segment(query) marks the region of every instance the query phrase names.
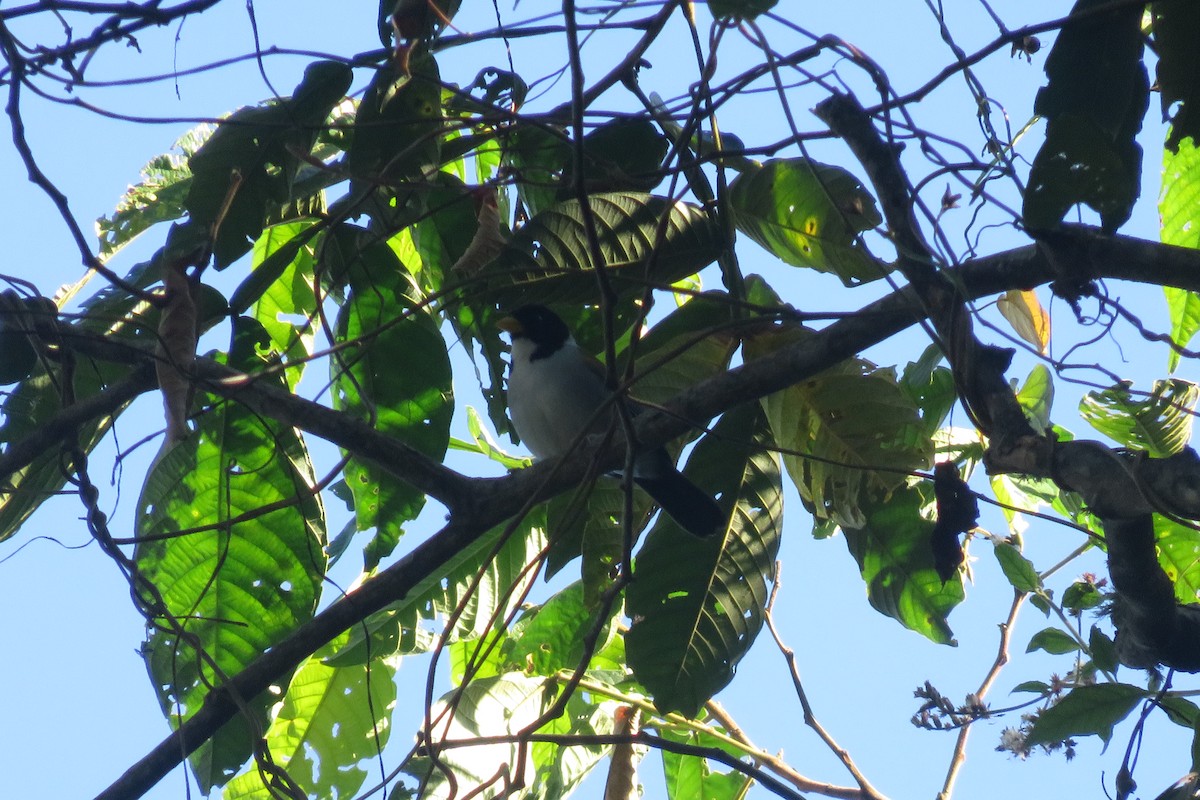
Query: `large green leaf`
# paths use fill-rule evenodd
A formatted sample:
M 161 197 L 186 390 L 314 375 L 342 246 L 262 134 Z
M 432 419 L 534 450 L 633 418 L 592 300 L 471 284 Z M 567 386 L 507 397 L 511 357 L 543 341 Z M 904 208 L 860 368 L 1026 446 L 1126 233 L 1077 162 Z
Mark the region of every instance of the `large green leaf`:
M 1192 428 L 1193 410 L 1200 395 L 1200 388 L 1195 384 L 1178 379 L 1158 380 L 1148 397 L 1135 397 L 1126 384 L 1100 391 L 1091 391 L 1080 400 L 1080 413 L 1094 428 L 1127 448 L 1148 453 L 1151 457 L 1160 458 L 1180 452 L 1189 442 Z
M 217 269 L 224 268 L 248 251 L 263 229 L 272 208 L 291 201 L 296 178 L 333 106 L 343 98 L 354 76 L 347 64 L 325 61 L 310 64 L 293 96 L 265 106 L 240 109 L 228 117 L 188 162 L 193 178 L 185 203 L 193 226 L 206 230 L 217 224 L 213 253 Z
M 439 750 L 437 767 L 424 757 L 411 760 L 405 771 L 427 783 L 422 797 L 428 800 L 459 797 L 466 793 L 485 799 L 499 795 L 508 781 L 493 780 L 503 770 L 511 781 L 520 778 L 527 788 L 521 795 L 532 800 L 551 800 L 568 796 L 609 748 L 598 745 L 562 746 L 542 741 L 528 746 L 528 758 L 520 759 L 516 742 L 462 746 Z M 518 672 L 478 679 L 444 696 L 433 708 L 433 741 L 468 741 L 482 737 L 508 737 L 531 725 L 556 697 L 557 681 Z M 568 700 L 565 713 L 538 729 L 538 733 L 577 736 L 612 734 L 616 702 L 578 691 Z M 525 764 L 526 774 L 519 776 L 512 773 L 518 764 Z M 453 773 L 454 785 L 447 780 L 445 769 Z M 478 794 L 473 791 L 486 785 Z
M 588 198 L 606 270 L 618 293 L 639 294 L 649 285 L 668 284 L 699 271 L 717 258 L 725 242 L 719 224 L 697 206 L 643 193 L 601 193 Z M 546 304 L 594 302 L 597 292 L 594 264 L 585 233 L 583 211 L 578 200 L 568 200 L 545 210 L 519 229 L 499 256 L 480 273 L 489 279 L 489 298 L 503 308 L 533 302 Z
M 1176 150 L 1164 149 L 1162 187 L 1159 200 L 1160 238 L 1163 243 L 1184 247 L 1200 248 L 1200 225 L 1197 220 L 1197 210 L 1200 206 L 1200 150 L 1195 139 L 1188 138 L 1179 143 Z M 1186 347 L 1200 327 L 1200 294 L 1188 290 L 1164 286 L 1170 317 L 1170 335 L 1173 342 Z M 1168 355 L 1168 368 L 1173 371 L 1177 368 L 1180 356 L 1173 348 Z
M 386 746 L 391 729 L 390 716 L 396 700 L 395 666 L 382 659 L 363 665 L 334 668 L 321 661 L 335 643 L 304 662 L 292 679 L 282 703 L 275 711 L 264 740 L 275 765 L 287 771 L 291 778 L 312 796 L 325 798 L 354 796 L 369 773 L 363 764 L 376 756 Z M 252 762 L 248 769 L 228 783 L 223 793 L 223 800 L 270 800 L 277 797 L 264 783 L 256 765 Z
M 726 413 L 709 436 L 699 441 L 684 472 L 700 487 L 720 498 L 723 508 L 733 511 L 726 536 L 699 539 L 684 532 L 669 517 L 661 517 L 636 558 L 635 577 L 627 592 L 627 613 L 634 621 L 626 637 L 628 662 L 638 681 L 652 693 L 657 709 L 694 716 L 709 698 L 732 680 L 736 666 L 752 644 L 762 624 L 767 595 L 767 582 L 772 576 L 782 528 L 781 475 L 776 457 L 765 449 L 771 442 L 765 419 L 755 403 Z
M 544 516 L 535 510 L 492 556 L 504 531 L 504 525 L 497 528 L 463 548 L 440 570 L 430 575 L 413 587 L 407 596 L 354 627 L 347 645 L 327 661 L 338 666 L 359 663 L 397 653 L 424 652 L 431 648 L 445 628 L 448 616 L 461 606 L 462 610 L 452 629 L 444 633 L 448 642 L 478 638 L 495 626 L 494 619 L 504 619 L 516 608 L 524 590 L 537 578 L 537 570 L 527 569 L 545 546 Z
M 1181 603 L 1192 604 L 1200 602 L 1200 532 L 1191 527 L 1180 524 L 1155 513 L 1154 520 L 1156 546 L 1159 563 L 1173 584 L 1176 599 Z
M 1027 745 L 1047 744 L 1062 741 L 1071 736 L 1088 735 L 1098 735 L 1106 744 L 1111 737 L 1115 725 L 1126 717 L 1145 696 L 1145 691 L 1135 686 L 1117 683 L 1077 686 L 1056 704 L 1040 714 L 1026 740 Z
M 898 488 L 886 499 L 882 498 L 865 506 L 863 524 L 855 527 L 843 526 L 848 547 L 858 564 L 867 589 L 869 603 L 878 611 L 940 644 L 956 644 L 946 618 L 951 610 L 964 599 L 961 573 L 944 583 L 936 572 L 930 542 L 934 524 L 929 518 L 933 513 L 932 488 L 923 483 Z
M 1047 85 L 1038 93 L 1033 110 L 1048 120 L 1046 139 L 1032 163 L 1022 214 L 1028 228 L 1044 229 L 1056 226 L 1073 205 L 1084 202 L 1100 214 L 1103 227 L 1111 233 L 1127 221 L 1139 193 L 1142 150 L 1135 140 L 1149 103 L 1149 84 L 1142 58 L 1142 5 L 1119 6 L 1098 14 L 1097 7 L 1107 6 L 1107 0 L 1077 0 L 1071 12 L 1076 18 L 1063 27 L 1046 61 Z
M 448 355 L 435 318 L 412 297 L 413 291 L 404 281 L 403 269 L 385 243 L 366 245 L 351 272 L 352 293 L 339 314 L 335 337 L 340 349 L 331 360 L 335 407 L 372 423 L 377 430 L 399 440 L 439 462 L 444 456 L 449 443 L 449 428 L 453 412 L 452 376 Z M 415 518 L 426 501 L 425 494 L 369 462 L 351 457 L 343 471 L 354 498 L 358 530 L 376 529 L 376 535 L 364 552 L 366 570 L 371 570 L 395 548 L 403 531 L 402 524 Z M 366 273 L 375 279 L 368 282 L 354 277 Z
M 752 784 L 752 780 L 740 772 L 730 769 L 724 772 L 714 771 L 708 760 L 694 755 L 671 752 L 664 749 L 661 753 L 667 796 L 670 800 L 691 800 L 698 797 L 707 800 L 736 800 L 743 797 Z M 745 753 L 729 746 L 726 741 L 706 733 L 694 730 L 675 730 L 664 728 L 659 731 L 663 738 L 691 747 L 724 750 L 735 758 L 743 758 Z
M 379 68 L 363 96 L 354 123 L 354 131 L 347 156 L 347 166 L 356 178 L 365 177 L 370 186 L 382 179 L 412 179 L 437 166 L 440 159 L 441 132 L 445 126 L 442 111 L 442 90 L 438 64 L 432 55 L 424 53 L 412 59 L 406 72 L 398 70 L 390 63 Z
M 801 158 L 772 160 L 739 175 L 729 186 L 730 200 L 737 228 L 788 264 L 809 267 L 838 275 L 847 286 L 881 278 L 889 268 L 870 256 L 858 241 L 860 234 L 881 224 L 882 220 L 873 198 L 853 175 L 842 168 Z
M 210 688 L 240 670 L 314 614 L 324 574 L 324 515 L 305 447 L 294 430 L 280 426 L 233 403 L 218 401 L 190 436 L 162 453 L 149 474 L 138 503 L 137 533 L 142 538 L 135 552 L 139 575 L 156 587 L 174 623 L 152 619 L 143 652 L 164 712 L 175 726 L 197 712 Z M 250 754 L 255 736 L 274 698 L 246 698 L 252 719 L 235 717 L 191 757 L 194 771 L 204 791 L 225 782 Z M 265 336 L 255 322 L 242 318 L 229 360 L 230 365 L 282 385 L 282 377 L 259 371 L 266 366 L 254 350 Z
M 864 359 L 853 358 L 787 389 L 768 396 L 762 401 L 778 445 L 786 449 L 783 465 L 818 522 L 826 520 L 854 529 L 865 524 L 863 506 L 901 486 L 906 472 L 931 466 L 932 443 L 910 394 L 899 385 L 893 368 L 879 368 Z M 760 337 L 747 344 L 748 357 L 755 358 L 808 333 L 798 329 L 786 333 Z

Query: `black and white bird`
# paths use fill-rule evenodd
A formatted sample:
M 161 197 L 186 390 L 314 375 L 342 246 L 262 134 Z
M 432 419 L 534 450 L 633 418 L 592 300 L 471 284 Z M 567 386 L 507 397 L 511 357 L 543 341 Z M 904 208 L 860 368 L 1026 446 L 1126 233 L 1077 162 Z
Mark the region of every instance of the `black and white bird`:
M 610 403 L 611 393 L 605 385 L 603 368 L 598 361 L 579 348 L 563 320 L 548 308 L 538 305 L 524 305 L 496 323 L 512 337 L 511 368 L 508 381 L 508 404 L 515 430 L 537 459 L 552 458 L 566 454 L 583 430 L 600 435 L 607 430 L 613 417 L 611 412 L 596 413 Z M 638 454 L 632 479 L 685 531 L 703 538 L 724 532 L 728 519 L 714 500 L 677 470 L 665 448 L 659 446 Z

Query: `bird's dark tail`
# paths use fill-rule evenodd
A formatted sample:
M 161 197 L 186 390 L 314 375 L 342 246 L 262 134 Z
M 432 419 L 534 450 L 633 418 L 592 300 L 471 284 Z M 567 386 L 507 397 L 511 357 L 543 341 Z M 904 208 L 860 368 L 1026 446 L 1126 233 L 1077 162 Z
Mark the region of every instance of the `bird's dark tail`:
M 688 533 L 702 538 L 725 533 L 729 520 L 714 499 L 694 484 L 678 471 L 672 470 L 654 478 L 637 476 L 635 481 L 661 508 L 670 517 Z

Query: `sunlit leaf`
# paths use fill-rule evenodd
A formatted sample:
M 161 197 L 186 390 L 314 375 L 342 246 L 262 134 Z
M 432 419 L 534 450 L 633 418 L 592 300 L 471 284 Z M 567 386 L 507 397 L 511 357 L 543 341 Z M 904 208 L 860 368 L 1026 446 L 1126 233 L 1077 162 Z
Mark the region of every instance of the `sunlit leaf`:
M 1200 603 L 1200 532 L 1191 527 L 1178 523 L 1155 513 L 1154 520 L 1156 549 L 1159 563 L 1173 584 L 1176 599 L 1181 603 L 1190 604 Z
M 160 618 L 150 627 L 143 651 L 164 712 L 175 726 L 198 711 L 211 686 L 222 683 L 313 615 L 324 576 L 324 514 L 304 445 L 294 432 L 230 402 L 221 402 L 200 418 L 196 431 L 164 453 L 147 477 L 138 505 L 137 533 L 142 539 L 135 552 L 139 575 L 155 586 L 180 629 Z M 225 782 L 250 754 L 256 725 L 263 724 L 272 697 L 246 698 L 255 721 L 240 716 L 228 723 L 192 756 L 193 770 L 204 791 Z M 256 373 L 265 365 L 254 351 L 263 331 L 244 319 L 229 359 L 231 366 Z M 256 380 L 283 382 L 268 372 L 257 375 Z M 194 648 L 203 647 L 204 659 Z
M 1021 552 L 1018 548 L 1007 542 L 996 543 L 994 550 L 997 559 L 1006 577 L 1015 589 L 1022 592 L 1032 592 L 1041 588 L 1041 579 L 1033 565 Z
M 266 733 L 266 744 L 274 762 L 311 795 L 319 797 L 353 797 L 369 774 L 362 764 L 375 757 L 387 744 L 391 729 L 391 712 L 396 700 L 395 667 L 381 658 L 369 664 L 335 668 L 324 664 L 320 657 L 330 651 L 327 647 L 304 663 L 298 670 Z M 226 784 L 222 800 L 270 800 L 276 796 L 263 782 L 253 761 L 248 769 Z
M 1129 449 L 1146 452 L 1152 457 L 1161 458 L 1180 452 L 1190 441 L 1193 418 L 1193 410 L 1200 395 L 1200 386 L 1180 379 L 1157 380 L 1149 396 L 1135 396 L 1125 384 L 1106 390 L 1089 392 L 1080 402 L 1080 414 L 1097 430 Z
M 789 388 L 773 394 L 762 401 L 778 444 L 787 449 L 783 457 L 789 476 L 816 517 L 854 528 L 864 525 L 863 506 L 874 497 L 883 497 L 903 484 L 906 472 L 930 467 L 933 446 L 909 394 L 899 386 L 893 369 L 878 368 L 864 359 L 853 358 Z M 751 340 L 745 347 L 749 358 L 758 357 L 808 333 L 794 331 Z
M 1197 210 L 1200 206 L 1200 150 L 1195 139 L 1189 137 L 1180 142 L 1175 151 L 1164 149 L 1162 187 L 1159 199 L 1160 238 L 1163 243 L 1192 248 L 1200 248 L 1200 227 Z M 1170 334 L 1172 341 L 1185 348 L 1200 328 L 1200 294 L 1184 289 L 1164 286 L 1170 317 Z M 1168 354 L 1168 369 L 1174 372 L 1181 356 L 1173 348 Z
M 494 620 L 506 618 L 517 606 L 524 591 L 537 577 L 537 570 L 527 569 L 545 546 L 544 517 L 535 512 L 498 548 L 505 526 L 494 529 L 463 548 L 441 568 L 417 583 L 404 599 L 367 618 L 363 623 L 352 628 L 346 646 L 326 660 L 336 666 L 364 663 L 374 658 L 400 653 L 426 652 L 442 633 L 449 642 L 478 638 L 494 627 Z M 461 611 L 452 630 L 444 631 L 448 616 L 461 606 Z
M 939 644 L 956 644 L 947 620 L 948 613 L 965 598 L 961 572 L 944 583 L 937 573 L 929 544 L 934 524 L 930 519 L 933 504 L 932 489 L 921 483 L 896 489 L 887 500 L 879 500 L 865 506 L 863 523 L 857 526 L 842 526 L 848 547 L 857 562 L 867 587 L 868 600 L 875 609 Z
M 563 746 L 542 741 L 529 746 L 526 759 L 518 759 L 516 741 L 480 744 L 439 750 L 437 767 L 424 757 L 411 760 L 404 770 L 418 780 L 427 781 L 422 797 L 443 800 L 481 789 L 474 797 L 493 798 L 503 788 L 492 779 L 502 770 L 528 787 L 521 795 L 536 800 L 547 800 L 567 796 L 600 760 L 608 748 L 600 745 Z M 536 719 L 556 696 L 554 680 L 520 673 L 510 673 L 477 680 L 441 698 L 432 709 L 433 718 L 444 720 L 434 727 L 434 741 L 461 741 L 489 737 L 513 736 Z M 540 733 L 581 736 L 612 733 L 612 719 L 618 704 L 575 691 L 567 703 L 566 713 L 539 729 Z M 519 764 L 525 764 L 526 774 L 517 776 L 511 771 Z M 446 771 L 453 773 L 454 783 L 448 782 Z M 452 703 L 454 712 L 451 716 L 445 712 Z
M 877 226 L 883 222 L 873 198 L 853 175 L 841 168 L 799 158 L 768 161 L 760 167 L 741 174 L 729 185 L 730 200 L 738 229 L 788 264 L 808 267 L 837 274 L 847 286 L 881 278 L 889 268 L 869 255 L 857 242 L 858 235 Z

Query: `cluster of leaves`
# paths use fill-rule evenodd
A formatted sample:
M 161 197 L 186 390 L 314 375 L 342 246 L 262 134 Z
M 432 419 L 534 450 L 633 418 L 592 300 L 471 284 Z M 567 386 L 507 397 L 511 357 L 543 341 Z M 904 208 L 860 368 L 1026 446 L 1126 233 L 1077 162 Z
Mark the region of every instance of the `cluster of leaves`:
M 730 159 L 735 175 L 719 205 L 685 202 L 661 190 L 667 153 L 691 159 L 704 145 L 655 126 L 652 113 L 611 120 L 576 140 L 562 121 L 517 116 L 527 88 L 518 75 L 489 67 L 468 90 L 444 84 L 431 41 L 458 4 L 402 4 L 378 18 L 385 43 L 395 46 L 357 103 L 345 99 L 354 75 L 344 63 L 315 62 L 290 97 L 235 112 L 214 130 L 193 131 L 180 143 L 187 160 L 158 158 L 100 230 L 106 258 L 160 222 L 172 225 L 158 254 L 83 304 L 76 322 L 55 321 L 43 306 L 4 294 L 0 374 L 17 384 L 4 401 L 0 441 L 11 448 L 78 402 L 133 381 L 125 364 L 96 356 L 60 357 L 71 335 L 109 338 L 144 356 L 154 352 L 167 270 L 191 264 L 200 328 L 227 331 L 230 344 L 210 357 L 263 388 L 294 393 L 310 363 L 327 364 L 332 408 L 439 464 L 452 447 L 511 466 L 472 409 L 472 442 L 451 438 L 456 399 L 449 347 L 460 342 L 475 356 L 491 426 L 508 432 L 498 314 L 520 303 L 543 303 L 562 313 L 586 349 L 614 354 L 637 399 L 658 404 L 740 360 L 751 362 L 812 336 L 766 279 L 731 267 L 729 231 L 751 238 L 784 264 L 828 273 L 850 288 L 881 278 L 893 268 L 868 253 L 860 236 L 883 222 L 871 193 L 846 169 L 805 158 Z M 553 739 L 610 735 L 620 708 L 638 707 L 661 738 L 744 758 L 749 749 L 703 718 L 706 703 L 729 682 L 763 625 L 782 531 L 784 475 L 796 486 L 818 537 L 842 532 L 875 608 L 938 644 L 955 642 L 947 615 L 964 599 L 964 571 L 936 557 L 931 540 L 961 535 L 974 524 L 973 509 L 956 495 L 958 522 L 938 529 L 939 497 L 923 475 L 939 456 L 970 471 L 982 454 L 978 442 L 942 428 L 958 389 L 936 346 L 900 370 L 854 357 L 780 392 L 723 414 L 700 435 L 683 470 L 730 514 L 724 537 L 698 541 L 661 516 L 655 522 L 640 495 L 624 520 L 624 490 L 601 478 L 586 502 L 562 496 L 475 539 L 401 598 L 309 657 L 269 695 L 240 699 L 242 712 L 191 756 L 203 792 L 224 785 L 227 797 L 266 797 L 284 779 L 317 796 L 348 796 L 366 780 L 360 763 L 388 740 L 396 660 L 411 653 L 448 654 L 455 686 L 430 709 L 419 754 L 404 767 L 425 797 L 493 781 L 498 765 L 548 799 L 567 795 L 606 752 L 601 745 L 569 746 Z M 360 535 L 365 579 L 393 554 L 427 495 L 351 446 L 328 477 L 316 473 L 302 432 L 196 382 L 191 434 L 164 446 L 146 479 L 138 505 L 136 576 L 153 590 L 144 655 L 165 714 L 178 726 L 197 713 L 213 690 L 314 617 L 327 570 Z M 1050 81 L 1035 109 L 1049 120 L 1046 143 L 1033 166 L 1024 214 L 1029 228 L 1052 228 L 1075 203 L 1090 204 L 1112 230 L 1128 218 L 1141 156 L 1134 141 L 1148 97 L 1137 5 L 1065 27 L 1046 64 Z M 1030 648 L 1088 656 L 1069 693 L 1041 714 L 1026 740 L 1037 745 L 1088 733 L 1104 737 L 1141 702 L 1153 702 L 1190 726 L 1198 715 L 1187 701 L 1117 681 L 1113 641 L 1095 626 L 1085 642 L 1078 630 L 1046 629 Z M 1172 379 L 1139 397 L 1123 386 L 1088 395 L 1081 415 L 1118 444 L 1161 458 L 1187 444 L 1196 386 Z M 57 452 L 44 452 L 10 475 L 0 500 L 0 539 L 12 537 L 44 498 L 65 486 Z M 1100 595 L 1077 590 L 1057 603 L 1013 540 L 996 540 L 995 555 L 1011 584 L 1047 611 L 1095 609 Z M 1200 576 L 1194 530 L 1162 518 L 1158 555 L 1181 602 L 1196 602 Z M 1015 510 L 1047 506 L 1084 527 L 1097 529 L 1077 498 L 1044 481 L 1008 476 L 994 480 L 995 494 Z M 1153 3 L 1164 93 L 1191 109 L 1191 78 L 1178 79 L 1184 46 L 1170 38 L 1181 4 Z M 671 797 L 734 796 L 746 787 L 742 774 L 713 775 L 664 751 Z M 655 289 L 684 281 L 720 259 L 725 288 L 699 293 L 646 328 Z M 1017 396 L 1030 419 L 1048 429 L 1053 383 L 1039 368 Z M 538 606 L 524 603 L 535 578 L 578 560 L 582 577 Z M 330 541 L 325 486 L 352 509 L 353 521 Z M 1045 350 L 1048 333 L 1027 293 L 1011 299 L 1031 321 L 1026 337 Z M 79 426 L 84 453 L 105 435 L 123 406 Z M 208 266 L 245 273 L 227 298 L 204 284 Z M 1164 192 L 1164 229 L 1186 235 L 1180 196 Z M 1169 147 L 1182 160 L 1194 121 L 1180 112 Z M 1177 334 L 1200 318 L 1189 295 L 1172 306 Z M 730 16 L 752 18 L 772 3 L 721 3 Z M 634 582 L 624 573 L 629 526 L 638 541 Z M 1077 71 L 1101 40 L 1112 43 L 1096 70 Z M 1122 102 L 1096 101 L 1097 81 L 1115 87 Z M 1062 686 L 1030 685 L 1047 702 L 1062 695 Z

